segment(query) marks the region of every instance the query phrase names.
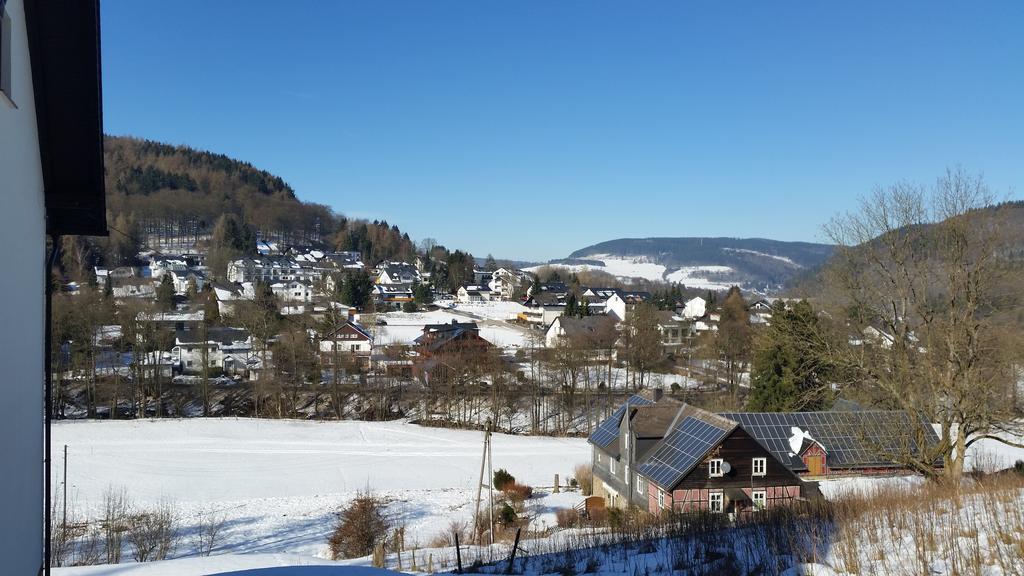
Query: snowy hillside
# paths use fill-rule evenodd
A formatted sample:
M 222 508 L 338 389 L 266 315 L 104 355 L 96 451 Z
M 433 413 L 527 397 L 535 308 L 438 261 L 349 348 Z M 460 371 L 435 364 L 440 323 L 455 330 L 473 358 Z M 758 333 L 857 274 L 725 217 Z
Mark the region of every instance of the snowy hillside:
M 723 291 L 733 285 L 764 291 L 776 290 L 797 275 L 820 266 L 831 255 L 832 246 L 802 242 L 786 242 L 762 239 L 712 238 L 644 238 L 640 239 L 621 239 L 604 242 L 575 251 L 567 259 L 551 261 L 548 265 L 573 271 L 588 270 L 600 270 L 623 279 L 635 278 L 684 284 L 688 287 Z

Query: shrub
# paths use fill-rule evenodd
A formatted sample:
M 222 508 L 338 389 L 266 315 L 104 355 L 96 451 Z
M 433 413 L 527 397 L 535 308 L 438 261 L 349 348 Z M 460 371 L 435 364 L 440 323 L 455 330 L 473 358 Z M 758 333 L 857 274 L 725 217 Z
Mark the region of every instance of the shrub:
M 497 516 L 497 520 L 500 524 L 507 525 L 511 525 L 518 519 L 515 510 L 508 503 L 503 503 L 499 508 Z
M 568 528 L 576 526 L 579 520 L 579 516 L 576 510 L 569 508 L 564 508 L 556 510 L 556 518 L 558 527 L 563 528 Z
M 507 484 L 503 490 L 505 497 L 514 504 L 520 504 L 527 499 L 531 498 L 533 494 L 532 487 L 514 482 L 510 484 Z
M 1017 460 L 1014 465 L 1014 471 L 1018 474 L 1024 475 L 1024 460 Z
M 593 473 L 591 465 L 580 464 L 575 467 L 574 472 L 574 479 L 580 487 L 582 493 L 586 496 L 592 495 L 593 491 Z
M 410 301 L 402 304 L 401 310 L 406 313 L 411 313 L 416 312 L 418 308 L 416 302 Z
M 608 508 L 594 508 L 588 511 L 588 518 L 590 523 L 595 526 L 604 526 L 608 524 Z
M 501 492 L 509 485 L 515 483 L 515 477 L 510 474 L 506 469 L 499 469 L 493 473 L 493 487 Z
M 390 528 L 390 523 L 385 513 L 385 501 L 368 493 L 359 493 L 351 503 L 338 514 L 338 521 L 328 541 L 332 559 L 353 558 L 371 555 L 376 544 L 384 541 Z
M 156 510 L 134 514 L 127 519 L 127 540 L 133 551 L 133 557 L 138 562 L 164 560 L 172 553 L 177 544 L 178 538 L 176 513 L 173 506 L 168 502 L 161 502 Z

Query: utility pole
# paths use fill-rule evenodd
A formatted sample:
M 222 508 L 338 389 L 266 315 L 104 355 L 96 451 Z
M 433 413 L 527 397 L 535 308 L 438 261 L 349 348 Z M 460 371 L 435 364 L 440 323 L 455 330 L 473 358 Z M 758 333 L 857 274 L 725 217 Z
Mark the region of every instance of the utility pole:
M 67 524 L 67 463 L 68 445 L 65 443 L 63 450 L 64 459 L 63 462 L 63 500 L 62 523 L 62 530 L 66 536 Z
M 486 484 L 489 492 L 489 500 L 490 508 L 489 513 L 490 535 L 490 543 L 493 544 L 493 509 L 494 505 L 493 496 L 493 475 L 491 449 L 491 433 L 492 423 L 489 418 L 486 423 L 486 429 L 485 433 L 479 480 L 477 488 L 475 512 L 474 515 L 474 537 L 479 538 L 479 512 L 482 496 L 482 489 L 484 485 L 484 478 L 485 468 L 489 476 L 489 479 Z

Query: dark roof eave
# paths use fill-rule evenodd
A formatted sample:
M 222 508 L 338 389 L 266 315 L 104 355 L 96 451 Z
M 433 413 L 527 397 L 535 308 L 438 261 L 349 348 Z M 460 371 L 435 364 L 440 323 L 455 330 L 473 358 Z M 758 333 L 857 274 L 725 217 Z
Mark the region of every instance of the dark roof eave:
M 29 46 L 40 157 L 44 189 L 47 234 L 65 234 L 104 236 L 108 235 L 104 181 L 99 0 L 77 0 L 73 2 L 48 2 L 37 0 L 25 0 L 24 5 Z

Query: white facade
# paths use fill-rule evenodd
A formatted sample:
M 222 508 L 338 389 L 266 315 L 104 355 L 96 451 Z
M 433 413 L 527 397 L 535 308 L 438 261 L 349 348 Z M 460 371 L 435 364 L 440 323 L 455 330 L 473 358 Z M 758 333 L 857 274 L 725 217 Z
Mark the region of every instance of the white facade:
M 4 377 L 0 383 L 5 401 L 0 405 L 0 435 L 9 449 L 5 450 L 4 473 L 0 475 L 0 490 L 4 520 L 0 530 L 0 556 L 5 574 L 36 574 L 41 566 L 44 500 L 42 474 L 44 395 L 44 268 L 45 252 L 44 193 L 28 46 L 22 0 L 7 0 L 5 9 L 10 22 L 10 36 L 0 50 L 10 49 L 11 99 L 0 93 L 0 195 L 5 203 L 0 215 L 0 230 L 9 243 L 17 243 L 17 247 L 0 252 L 3 269 L 13 272 L 0 276 L 0 294 L 9 305 L 4 307 L 3 322 L 7 329 L 0 331 L 0 354 L 4 368 Z
M 625 322 L 626 318 L 628 307 L 624 299 L 617 293 L 613 293 L 606 301 L 604 307 L 606 314 L 613 315 L 621 322 Z
M 687 319 L 693 319 L 705 317 L 707 303 L 703 298 L 695 297 L 685 303 L 682 313 L 682 316 Z

